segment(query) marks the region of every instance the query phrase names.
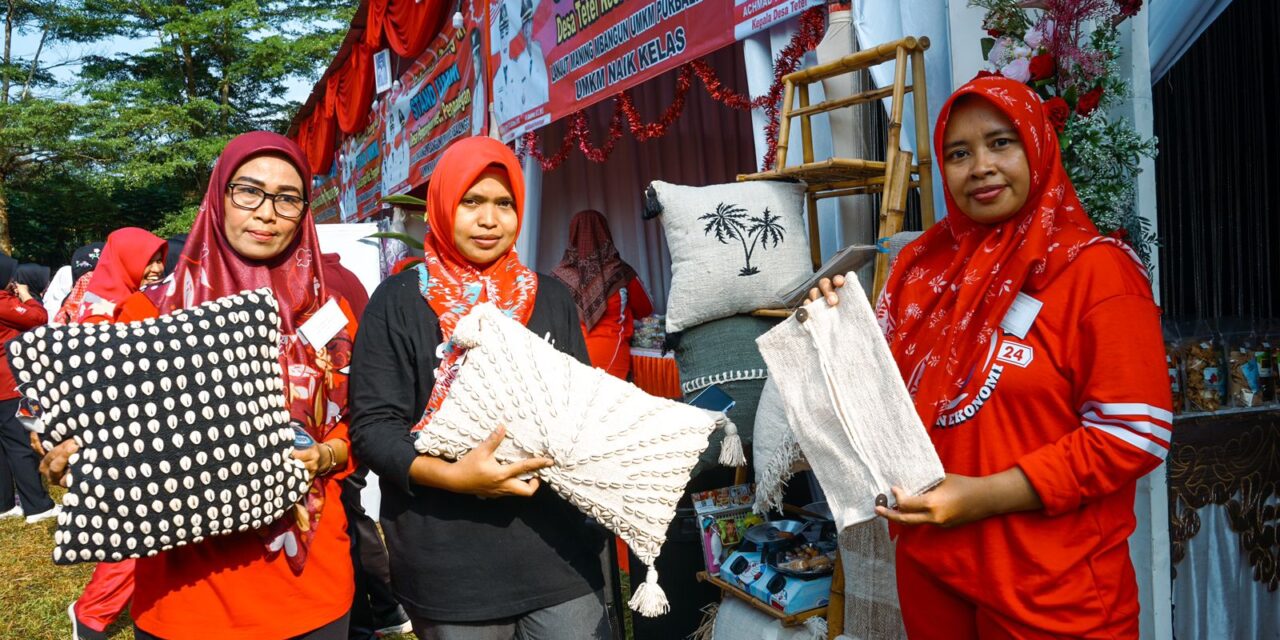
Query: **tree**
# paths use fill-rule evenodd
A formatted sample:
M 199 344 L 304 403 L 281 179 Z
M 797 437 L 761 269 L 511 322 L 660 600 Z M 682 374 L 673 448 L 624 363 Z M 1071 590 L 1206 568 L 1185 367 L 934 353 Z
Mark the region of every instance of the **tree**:
M 113 0 L 6 0 L 12 19 L 6 25 L 6 46 L 0 77 L 0 249 L 10 250 L 6 187 L 50 190 L 50 175 L 64 178 L 50 194 L 21 193 L 22 214 L 40 217 L 20 224 L 22 237 L 36 243 L 19 251 L 25 255 L 60 255 L 50 242 L 62 242 L 61 257 L 87 238 L 97 238 L 126 223 L 169 232 L 188 223 L 203 194 L 212 163 L 230 138 L 253 129 L 284 131 L 299 105 L 284 99 L 289 81 L 316 79 L 335 54 L 358 4 L 340 0 Z M 37 54 L 20 60 L 9 56 L 10 26 L 19 31 L 46 34 L 45 39 L 93 42 L 111 38 L 129 39 L 146 45 L 139 51 L 84 57 L 74 81 L 58 87 Z M 82 190 L 79 199 L 54 197 L 66 187 Z M 55 213 L 41 207 L 72 205 Z
M 79 35 L 67 24 L 68 6 L 59 0 L 4 0 L 4 33 L 3 50 L 0 56 L 0 251 L 11 253 L 9 204 L 11 184 L 45 172 L 58 172 L 55 167 L 94 161 L 96 152 L 92 144 L 83 137 L 85 118 L 84 106 L 46 93 L 57 84 L 48 67 L 41 62 L 41 55 L 49 43 L 76 39 Z M 14 46 L 17 35 L 40 33 L 39 45 L 34 53 L 26 57 L 15 54 Z
M 334 55 L 357 4 L 336 0 L 88 0 L 85 5 L 86 23 L 96 25 L 104 36 L 154 39 L 154 45 L 139 53 L 87 59 L 81 74 L 81 91 L 101 107 L 95 136 L 123 160 L 111 168 L 123 179 L 140 184 L 159 179 L 176 179 L 187 185 L 194 200 L 199 198 L 211 164 L 227 141 L 240 132 L 257 129 L 284 131 L 299 105 L 283 99 L 290 79 L 315 79 Z

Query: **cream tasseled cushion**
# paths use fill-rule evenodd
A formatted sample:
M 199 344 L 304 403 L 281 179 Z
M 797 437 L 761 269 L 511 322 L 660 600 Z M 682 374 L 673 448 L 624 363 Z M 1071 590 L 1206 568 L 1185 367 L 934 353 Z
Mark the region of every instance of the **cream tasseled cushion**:
M 505 462 L 544 456 L 556 463 L 538 473 L 557 493 L 624 539 L 648 569 L 648 576 L 629 604 L 643 615 L 658 615 L 667 609 L 665 598 L 658 586 L 654 565 L 695 462 L 708 445 L 708 436 L 716 426 L 718 416 L 691 406 L 648 395 L 631 384 L 582 363 L 555 348 L 489 303 L 477 305 L 457 325 L 452 339 L 467 351 L 446 399 L 429 424 L 419 433 L 415 445 L 418 452 L 454 459 L 468 452 L 500 425 L 506 425 L 507 437 L 497 451 L 498 460 Z

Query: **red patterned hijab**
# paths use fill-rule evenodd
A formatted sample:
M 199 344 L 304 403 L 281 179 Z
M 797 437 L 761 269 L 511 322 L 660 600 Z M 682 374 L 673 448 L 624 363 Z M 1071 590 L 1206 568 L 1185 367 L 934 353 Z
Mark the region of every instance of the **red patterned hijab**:
M 499 141 L 486 137 L 478 136 L 461 139 L 450 146 L 441 157 L 431 177 L 427 194 L 427 216 L 429 228 L 424 240 L 424 262 L 418 265 L 420 291 L 437 316 L 445 342 L 444 355 L 435 373 L 435 383 L 423 419 L 414 428 L 415 432 L 424 427 L 441 404 L 455 376 L 461 351 L 452 346 L 451 338 L 458 321 L 477 303 L 490 302 L 524 325 L 532 315 L 538 282 L 536 274 L 520 262 L 514 247 L 492 264 L 482 267 L 469 262 L 453 244 L 453 231 L 457 208 L 462 199 L 485 171 L 494 169 L 506 172 L 521 225 L 523 221 L 524 186 L 523 172 L 514 153 Z
M 347 412 L 347 376 L 337 372 L 349 365 L 352 339 L 345 328 L 326 345 L 307 345 L 296 330 L 331 298 L 341 298 L 325 284 L 317 233 L 309 208 L 303 214 L 293 243 L 272 260 L 258 261 L 243 257 L 230 246 L 224 231 L 226 187 L 238 168 L 249 160 L 268 153 L 287 158 L 301 176 L 305 199 L 309 200 L 313 178 L 304 154 L 295 142 L 272 132 L 257 131 L 240 135 L 229 142 L 215 166 L 202 204 L 177 265 L 166 281 L 146 291 L 162 314 L 247 290 L 270 287 L 280 308 L 281 362 L 286 380 L 286 402 L 293 420 L 302 425 L 317 442 L 323 441 Z M 307 514 L 281 520 L 264 532 L 271 553 L 285 548 L 291 568 L 301 572 L 310 542 L 314 536 L 325 497 L 324 482 L 314 482 L 303 504 Z
M 582 322 L 589 328 L 595 326 L 605 312 L 608 299 L 637 276 L 634 269 L 622 260 L 613 242 L 605 217 L 599 211 L 585 210 L 575 215 L 571 222 L 569 244 L 559 265 L 551 273 L 568 286 L 578 308 Z
M 956 91 L 942 108 L 934 133 L 935 157 L 943 158 L 944 135 L 952 108 L 958 98 L 971 95 L 990 102 L 1014 124 L 1030 164 L 1030 192 L 1022 209 L 1006 221 L 988 225 L 973 222 L 957 206 L 949 190 L 946 194 L 947 216 L 900 253 L 876 312 L 923 423 L 931 427 L 945 406 L 959 394 L 1019 292 L 1041 290 L 1054 280 L 1086 247 L 1101 243 L 1123 244 L 1100 235 L 1084 211 L 1062 164 L 1058 139 L 1037 95 L 1024 84 L 998 76 L 976 78 Z

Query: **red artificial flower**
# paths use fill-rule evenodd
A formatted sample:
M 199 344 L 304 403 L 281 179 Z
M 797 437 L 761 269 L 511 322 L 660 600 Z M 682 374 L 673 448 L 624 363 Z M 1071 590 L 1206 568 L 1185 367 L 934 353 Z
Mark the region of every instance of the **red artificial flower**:
M 1056 74 L 1056 62 L 1053 56 L 1049 54 L 1040 54 L 1031 58 L 1029 67 L 1030 75 L 1030 80 L 1035 81 L 1050 78 Z
M 1054 126 L 1055 130 L 1061 132 L 1065 126 L 1071 113 L 1070 107 L 1062 97 L 1055 96 L 1044 103 L 1044 109 L 1051 124 Z
M 1079 115 L 1087 116 L 1098 107 L 1103 93 L 1103 87 L 1100 85 L 1081 96 L 1077 102 L 1076 111 Z
M 1003 75 L 998 71 L 991 71 L 983 69 L 984 70 L 979 70 L 975 78 L 976 79 L 995 76 L 998 77 Z
M 986 29 L 986 33 L 993 38 L 998 38 L 1003 37 L 1004 33 L 997 29 L 991 28 L 993 29 Z
M 1115 0 L 1115 3 L 1119 11 L 1119 14 L 1122 19 L 1134 16 L 1141 10 L 1142 4 L 1142 0 Z

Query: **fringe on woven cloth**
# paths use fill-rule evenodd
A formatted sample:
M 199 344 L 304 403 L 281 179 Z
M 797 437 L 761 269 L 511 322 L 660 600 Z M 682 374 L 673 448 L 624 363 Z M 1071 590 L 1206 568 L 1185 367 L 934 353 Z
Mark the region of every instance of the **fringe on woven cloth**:
M 845 528 L 840 534 L 839 543 L 845 577 L 845 615 L 841 638 L 848 640 L 906 640 L 907 636 L 903 625 L 898 596 L 894 560 L 895 545 L 889 536 L 887 524 L 883 519 L 877 518 L 872 520 Z
M 781 394 L 773 379 L 768 379 L 762 390 L 756 414 L 753 452 L 755 471 L 756 491 L 753 511 L 762 514 L 781 509 L 785 487 L 793 475 L 795 464 L 803 459 L 803 453 L 787 419 Z

